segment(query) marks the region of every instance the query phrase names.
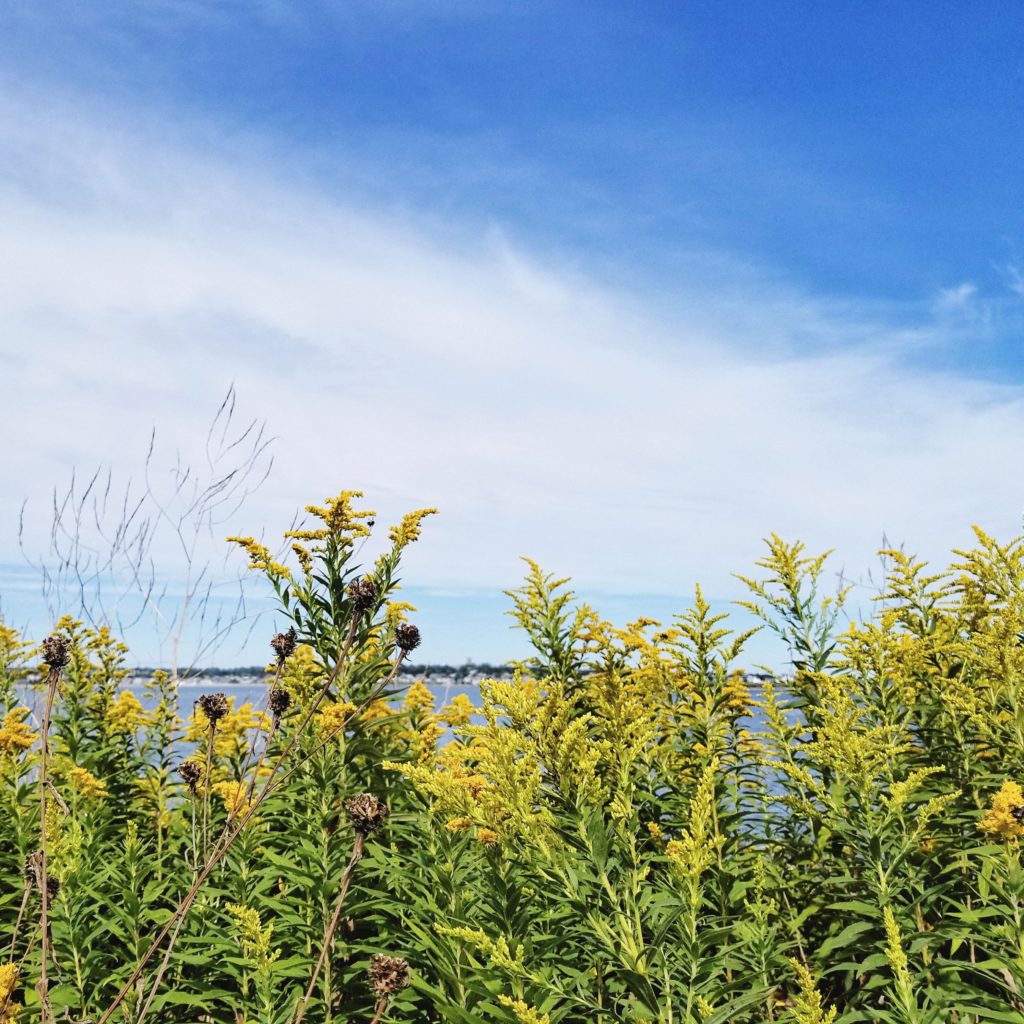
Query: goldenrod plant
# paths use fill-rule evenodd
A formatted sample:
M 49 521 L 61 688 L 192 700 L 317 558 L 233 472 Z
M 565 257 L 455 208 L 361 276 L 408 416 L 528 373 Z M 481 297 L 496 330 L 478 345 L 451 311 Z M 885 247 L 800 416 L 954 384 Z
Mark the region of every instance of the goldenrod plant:
M 982 532 L 940 572 L 899 550 L 884 550 L 885 577 L 867 614 L 853 618 L 847 588 L 829 589 L 828 558 L 771 535 L 744 604 L 788 649 L 776 672 L 752 674 L 745 660 L 750 631 L 734 630 L 696 588 L 691 606 L 669 621 L 609 622 L 533 561 L 511 599 L 511 614 L 534 648 L 509 674 L 442 705 L 425 684 L 396 684 L 420 637 L 398 579 L 402 556 L 434 509 L 410 513 L 375 548 L 374 517 L 349 490 L 317 506 L 277 551 L 250 536 L 233 538 L 279 600 L 280 630 L 270 638 L 265 699 L 249 704 L 211 687 L 195 705 L 182 706 L 173 674 L 157 671 L 144 689 L 127 688 L 127 650 L 109 630 L 64 618 L 39 646 L 0 624 L 0 1024 L 32 1021 L 277 1023 L 410 1021 L 440 1024 L 762 1024 L 976 1024 L 1024 1021 L 1024 539 L 1002 543 Z

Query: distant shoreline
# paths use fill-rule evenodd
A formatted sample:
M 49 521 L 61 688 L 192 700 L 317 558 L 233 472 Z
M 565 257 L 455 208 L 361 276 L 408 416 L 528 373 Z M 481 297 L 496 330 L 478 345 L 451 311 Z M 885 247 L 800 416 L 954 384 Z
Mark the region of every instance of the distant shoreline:
M 466 663 L 458 666 L 441 664 L 404 664 L 397 678 L 404 679 L 418 678 L 427 679 L 440 679 L 451 682 L 470 683 L 489 678 L 508 679 L 514 674 L 508 664 L 497 665 L 488 663 Z M 267 665 L 226 668 L 208 668 L 178 672 L 179 680 L 183 682 L 193 681 L 218 680 L 228 685 L 234 682 L 250 681 L 255 678 L 264 678 L 267 674 Z M 158 670 L 171 672 L 166 668 L 142 666 L 130 669 L 129 679 L 148 679 Z

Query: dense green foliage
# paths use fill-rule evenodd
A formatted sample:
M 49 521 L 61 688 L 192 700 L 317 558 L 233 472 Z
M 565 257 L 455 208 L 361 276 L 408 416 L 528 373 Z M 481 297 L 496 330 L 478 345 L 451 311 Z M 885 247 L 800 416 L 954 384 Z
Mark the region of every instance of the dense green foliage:
M 292 534 L 293 568 L 248 537 L 237 540 L 275 591 L 298 646 L 281 633 L 268 677 L 269 713 L 245 707 L 178 708 L 175 680 L 157 672 L 143 707 L 124 686 L 126 650 L 110 635 L 64 619 L 57 629 L 71 644 L 68 665 L 39 665 L 40 653 L 6 626 L 0 630 L 0 941 L 0 1020 L 281 1022 L 294 1020 L 312 979 L 305 1020 L 699 1024 L 1024 1021 L 1024 793 L 1024 542 L 1001 545 L 978 530 L 976 547 L 939 575 L 899 552 L 884 552 L 887 574 L 870 621 L 850 622 L 840 594 L 824 595 L 824 560 L 773 537 L 750 587 L 750 609 L 786 642 L 796 672 L 768 683 L 737 671 L 746 637 L 731 635 L 701 597 L 672 623 L 610 624 L 533 564 L 511 602 L 536 651 L 509 680 L 483 683 L 478 707 L 461 700 L 439 710 L 422 685 L 397 694 L 393 675 L 416 639 L 396 594 L 402 549 L 418 537 L 424 512 L 407 516 L 375 563 L 355 564 L 370 519 L 347 492 L 312 511 L 318 527 Z M 43 716 L 21 707 L 27 688 L 55 695 L 47 758 L 45 877 L 58 880 L 42 913 L 39 773 Z M 43 917 L 53 933 L 46 988 L 40 989 Z M 386 822 L 373 803 L 350 804 L 359 793 L 372 793 L 391 809 Z

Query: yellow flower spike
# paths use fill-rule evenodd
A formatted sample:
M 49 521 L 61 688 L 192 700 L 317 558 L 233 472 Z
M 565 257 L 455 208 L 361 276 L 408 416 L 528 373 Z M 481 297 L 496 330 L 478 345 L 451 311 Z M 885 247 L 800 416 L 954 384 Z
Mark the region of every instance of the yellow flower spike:
M 15 1024 L 19 1012 L 22 1008 L 21 1004 L 13 1002 L 10 997 L 17 986 L 20 970 L 18 964 L 11 963 L 0 965 L 0 1007 L 5 1007 L 0 1013 L 0 1024 Z
M 0 965 L 0 1004 L 8 999 L 16 987 L 19 975 L 19 968 L 17 964 L 11 963 Z
M 338 702 L 325 705 L 316 715 L 316 725 L 319 731 L 327 736 L 337 733 L 340 736 L 345 726 L 350 720 L 357 709 L 355 705 L 349 702 Z
M 383 718 L 390 717 L 392 713 L 388 700 L 381 699 L 373 702 L 366 708 L 360 717 L 360 722 L 364 725 L 366 725 Z
M 893 972 L 897 987 L 909 993 L 910 987 L 910 980 L 908 959 L 903 948 L 902 934 L 891 907 L 886 905 L 883 909 L 883 918 L 887 939 L 885 955 Z
M 119 694 L 117 699 L 108 706 L 105 718 L 108 729 L 111 734 L 133 735 L 147 720 L 147 713 L 134 693 L 129 690 L 123 690 Z
M 428 721 L 417 731 L 406 735 L 411 741 L 410 745 L 413 753 L 417 760 L 421 762 L 432 762 L 435 758 L 438 740 L 444 735 L 444 728 L 436 721 Z
M 417 611 L 417 607 L 406 601 L 387 601 L 385 607 L 385 622 L 387 627 L 392 630 L 399 624 L 405 621 L 407 612 L 413 612 Z
M 548 1015 L 539 1013 L 522 1000 L 515 1000 L 510 997 L 503 995 L 499 997 L 499 1002 L 511 1010 L 518 1024 L 550 1024 L 550 1019 Z
M 236 781 L 223 781 L 215 783 L 212 787 L 213 792 L 221 799 L 227 811 L 229 819 L 246 815 L 252 808 L 253 802 L 246 799 L 246 785 Z
M 476 839 L 480 844 L 489 846 L 497 843 L 500 837 L 498 833 L 492 829 L 484 827 L 477 829 Z
M 797 977 L 799 992 L 793 1002 L 793 1011 L 795 1024 L 833 1024 L 837 1015 L 837 1010 L 834 1006 L 826 1012 L 822 1006 L 821 997 L 817 989 L 814 978 L 806 966 L 794 957 L 789 962 Z
M 292 579 L 290 570 L 282 564 L 275 561 L 267 547 L 250 536 L 230 536 L 225 539 L 230 543 L 234 543 L 241 547 L 250 559 L 249 569 Z
M 73 766 L 66 771 L 66 777 L 75 790 L 84 797 L 88 799 L 102 799 L 108 795 L 106 783 L 81 766 Z
M 470 720 L 476 709 L 469 697 L 464 694 L 458 694 L 450 703 L 442 708 L 437 717 L 452 728 L 467 724 Z
M 416 680 L 408 690 L 403 703 L 405 710 L 413 714 L 432 711 L 435 704 L 435 697 L 422 681 Z
M 279 680 L 279 685 L 288 692 L 296 704 L 303 708 L 309 702 L 324 676 L 324 668 L 317 659 L 314 649 L 309 644 L 299 644 L 292 655 L 286 661 Z M 274 678 L 278 670 L 275 663 L 268 666 L 266 670 L 270 681 Z
M 995 838 L 1014 841 L 1024 835 L 1024 820 L 1018 820 L 1015 811 L 1024 819 L 1024 793 L 1016 781 L 1006 780 L 999 791 L 993 798 L 991 807 L 978 822 L 978 829 Z
M 292 543 L 292 550 L 298 560 L 303 571 L 307 574 L 311 573 L 313 568 L 313 560 L 312 555 L 308 548 L 297 542 Z
M 425 508 L 406 514 L 398 524 L 390 529 L 389 537 L 395 547 L 400 548 L 414 542 L 420 537 L 422 529 L 422 520 L 428 516 L 439 513 L 438 508 Z
M 273 923 L 263 925 L 258 911 L 245 905 L 229 903 L 224 906 L 234 921 L 242 953 L 252 966 L 258 978 L 269 979 L 274 964 L 280 956 L 280 951 L 271 949 Z
M 463 831 L 473 826 L 473 819 L 466 817 L 458 817 L 449 820 L 445 825 L 446 829 L 452 832 L 458 832 Z
M 15 755 L 21 751 L 28 749 L 40 738 L 39 734 L 34 732 L 23 720 L 29 713 L 26 707 L 14 707 L 6 714 L 0 727 L 0 756 L 9 755 Z
M 354 490 L 343 491 L 335 497 L 327 499 L 324 506 L 308 505 L 306 511 L 322 521 L 324 526 L 320 528 L 295 530 L 286 532 L 284 537 L 300 541 L 321 541 L 332 537 L 336 542 L 346 545 L 351 545 L 355 538 L 369 536 L 370 532 L 369 526 L 360 520 L 372 519 L 377 514 L 370 510 L 354 510 L 351 499 L 363 497 L 363 492 Z

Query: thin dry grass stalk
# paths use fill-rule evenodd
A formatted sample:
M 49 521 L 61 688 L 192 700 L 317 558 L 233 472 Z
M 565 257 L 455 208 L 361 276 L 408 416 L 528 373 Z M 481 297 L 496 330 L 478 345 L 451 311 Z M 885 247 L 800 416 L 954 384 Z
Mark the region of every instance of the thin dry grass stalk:
M 62 634 L 54 634 L 46 639 L 42 646 L 44 663 L 48 665 L 47 688 L 41 734 L 40 762 L 38 784 L 39 788 L 40 826 L 40 850 L 38 876 L 41 898 L 39 928 L 41 936 L 41 969 L 37 989 L 40 1001 L 41 1023 L 48 1024 L 55 1019 L 49 997 L 48 961 L 50 957 L 49 918 L 50 887 L 48 873 L 46 828 L 47 814 L 47 773 L 49 749 L 48 738 L 54 701 L 62 673 L 70 658 L 70 639 Z

